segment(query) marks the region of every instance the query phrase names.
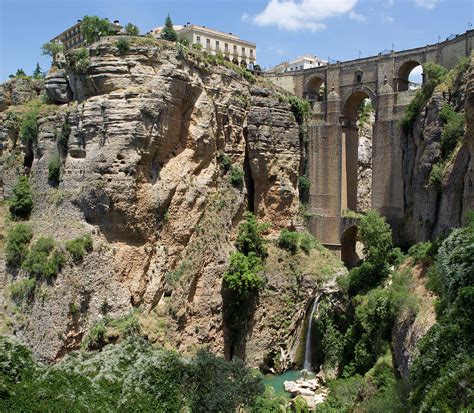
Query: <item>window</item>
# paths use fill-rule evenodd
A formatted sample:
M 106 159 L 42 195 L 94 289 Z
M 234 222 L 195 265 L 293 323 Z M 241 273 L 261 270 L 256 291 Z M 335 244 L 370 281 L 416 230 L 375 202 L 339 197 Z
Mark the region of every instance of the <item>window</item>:
M 206 39 L 207 45 L 210 46 L 210 39 Z
M 228 43 L 225 43 L 225 49 L 227 52 L 228 48 Z
M 216 41 L 216 45 L 218 48 L 219 44 L 219 41 Z
M 253 49 L 250 49 L 250 54 L 253 55 L 254 51 Z
M 300 70 L 304 69 L 303 68 L 303 65 L 300 65 Z
M 201 40 L 200 36 L 197 36 L 196 39 L 198 44 L 200 44 Z
M 235 44 L 233 47 L 234 52 L 237 53 L 237 47 Z
M 242 47 L 242 53 L 245 54 L 245 47 Z

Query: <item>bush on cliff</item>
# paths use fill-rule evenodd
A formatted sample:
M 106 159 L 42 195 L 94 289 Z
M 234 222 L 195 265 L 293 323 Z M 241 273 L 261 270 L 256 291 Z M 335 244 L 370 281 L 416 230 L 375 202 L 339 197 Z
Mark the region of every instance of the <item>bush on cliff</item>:
M 13 219 L 24 219 L 28 218 L 32 210 L 33 206 L 32 190 L 29 182 L 27 176 L 20 176 L 19 180 L 13 189 L 13 195 L 10 201 L 9 209 Z
M 265 230 L 270 226 L 265 223 L 259 223 L 254 214 L 248 211 L 245 215 L 245 221 L 240 224 L 238 234 L 236 241 L 236 246 L 239 251 L 246 255 L 253 253 L 263 259 L 267 256 L 267 251 L 266 242 L 262 235 Z
M 52 185 L 56 186 L 59 184 L 60 178 L 60 160 L 58 156 L 56 156 L 50 160 L 48 164 L 48 179 Z
M 161 38 L 165 40 L 176 42 L 178 38 L 171 19 L 169 13 L 165 21 L 165 25 L 161 33 Z
M 33 245 L 26 256 L 22 264 L 22 268 L 30 275 L 42 280 L 49 280 L 58 274 L 64 262 L 64 253 L 60 250 L 52 239 L 48 237 L 40 237 Z
M 87 235 L 80 237 L 71 240 L 66 243 L 66 249 L 69 253 L 76 264 L 82 261 L 86 253 L 92 251 L 93 244 L 91 236 L 88 233 Z
M 264 279 L 261 273 L 264 269 L 261 258 L 254 253 L 246 255 L 240 252 L 234 252 L 231 256 L 229 269 L 224 274 L 224 280 L 228 288 L 235 292 L 239 297 L 243 298 L 248 297 L 257 292 L 264 286 Z
M 120 55 L 124 55 L 129 51 L 130 47 L 130 41 L 128 38 L 122 37 L 115 42 L 115 43 Z
M 25 114 L 22 118 L 19 131 L 20 136 L 22 141 L 25 145 L 29 145 L 37 139 L 38 131 L 38 125 L 37 120 L 38 112 L 38 108 L 35 107 Z
M 379 215 L 376 211 L 369 211 L 366 215 L 362 216 L 358 224 L 360 238 L 364 246 L 364 253 L 365 257 L 363 263 L 358 267 L 351 270 L 349 278 L 349 284 L 348 288 L 351 295 L 355 295 L 362 291 L 366 291 L 376 286 L 387 277 L 390 271 L 390 266 L 393 262 L 393 250 L 392 234 L 390 226 L 386 223 L 385 219 Z
M 28 252 L 28 246 L 33 236 L 32 228 L 27 225 L 23 224 L 17 224 L 9 231 L 7 239 L 6 248 L 6 253 L 7 263 L 12 266 L 20 266 L 26 256 Z

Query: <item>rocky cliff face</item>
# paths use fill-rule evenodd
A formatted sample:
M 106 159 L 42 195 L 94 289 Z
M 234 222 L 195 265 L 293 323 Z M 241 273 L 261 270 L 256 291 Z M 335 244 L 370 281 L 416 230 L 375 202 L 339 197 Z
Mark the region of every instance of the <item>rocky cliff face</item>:
M 437 89 L 416 120 L 412 131 L 404 137 L 403 150 L 403 175 L 405 191 L 405 223 L 402 237 L 407 244 L 433 239 L 454 227 L 460 227 L 463 223 L 465 212 L 474 208 L 474 133 L 472 129 L 474 112 L 473 100 L 474 76 L 473 59 L 470 66 L 454 89 L 450 91 Z M 444 104 L 450 104 L 456 112 L 465 112 L 467 127 L 462 141 L 456 148 L 452 157 L 443 167 L 441 183 L 430 182 L 430 175 L 434 166 L 443 162 L 441 147 L 442 122 L 440 116 L 440 112 Z
M 78 346 L 93 326 L 101 320 L 117 318 L 138 310 L 141 326 L 149 338 L 184 352 L 191 352 L 200 346 L 207 346 L 221 354 L 228 354 L 222 304 L 222 276 L 227 267 L 237 227 L 245 211 L 254 211 L 258 218 L 273 225 L 266 236 L 272 240 L 282 227 L 301 228 L 297 184 L 300 161 L 298 126 L 289 105 L 277 99 L 272 89 L 263 83 L 251 84 L 231 69 L 209 65 L 200 53 L 184 52 L 166 42 L 138 39 L 124 56 L 120 54 L 113 40 L 105 39 L 90 48 L 90 65 L 84 74 L 78 74 L 66 67 L 52 69 L 45 80 L 48 94 L 55 104 L 42 104 L 38 114 L 39 136 L 31 145 L 22 145 L 16 129 L 6 121 L 11 113 L 25 113 L 25 99 L 12 99 L 18 83 L 5 85 L 0 93 L 2 162 L 5 196 L 9 196 L 20 174 L 27 172 L 34 191 L 34 207 L 29 222 L 36 236 L 52 236 L 59 244 L 86 233 L 93 234 L 94 250 L 77 265 L 69 260 L 53 283 L 39 283 L 30 302 L 14 303 L 10 298 L 10 284 L 25 277 L 22 271 L 7 270 L 2 276 L 4 304 L 9 318 L 6 322 L 17 335 L 30 344 L 40 359 L 54 360 Z M 292 334 L 301 327 L 306 305 L 318 287 L 343 269 L 340 263 L 324 250 L 315 250 L 308 255 L 288 260 L 277 247 L 271 247 L 266 271 L 267 287 L 260 297 L 241 356 L 252 366 L 274 365 L 274 358 L 291 363 L 297 351 L 298 337 Z M 61 162 L 61 178 L 57 188 L 48 181 L 48 162 L 59 155 Z M 228 178 L 231 171 L 244 171 L 243 184 L 231 185 Z M 63 125 L 69 125 L 66 151 L 57 142 Z M 38 95 L 33 86 L 30 98 Z

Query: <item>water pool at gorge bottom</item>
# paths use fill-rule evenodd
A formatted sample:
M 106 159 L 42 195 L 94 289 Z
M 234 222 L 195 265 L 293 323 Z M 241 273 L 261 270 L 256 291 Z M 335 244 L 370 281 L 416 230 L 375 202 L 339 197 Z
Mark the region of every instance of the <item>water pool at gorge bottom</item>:
M 295 381 L 303 377 L 300 370 L 290 370 L 278 375 L 276 374 L 266 374 L 264 377 L 264 384 L 273 387 L 275 391 L 275 395 L 279 396 L 283 396 L 287 398 L 291 398 L 290 393 L 286 392 L 284 389 L 283 383 L 286 381 Z

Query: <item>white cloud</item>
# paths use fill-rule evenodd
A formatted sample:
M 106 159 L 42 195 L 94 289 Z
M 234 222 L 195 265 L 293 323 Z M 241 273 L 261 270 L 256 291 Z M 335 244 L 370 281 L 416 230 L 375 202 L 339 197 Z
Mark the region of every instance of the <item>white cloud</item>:
M 414 0 L 416 6 L 430 10 L 434 9 L 434 8 L 439 1 L 440 0 Z
M 359 22 L 364 22 L 367 20 L 365 16 L 356 12 L 352 10 L 349 15 L 349 18 L 352 20 Z
M 270 0 L 266 7 L 263 11 L 252 18 L 252 20 L 256 25 L 265 26 L 276 25 L 278 28 L 290 31 L 305 30 L 317 31 L 325 29 L 326 25 L 322 22 L 328 18 L 349 13 L 353 10 L 358 0 Z M 241 17 L 248 20 L 251 17 L 245 14 Z M 364 16 L 356 14 L 359 18 Z

